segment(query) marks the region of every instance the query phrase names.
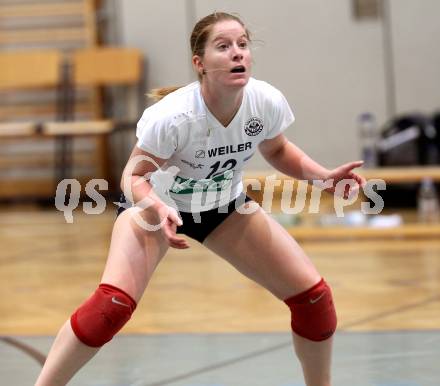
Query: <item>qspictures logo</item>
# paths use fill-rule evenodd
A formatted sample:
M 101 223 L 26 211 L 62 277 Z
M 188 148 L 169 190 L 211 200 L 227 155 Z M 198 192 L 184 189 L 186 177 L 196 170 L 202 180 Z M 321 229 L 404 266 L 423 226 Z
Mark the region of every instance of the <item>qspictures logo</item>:
M 294 181 L 290 179 L 280 179 L 274 174 L 265 178 L 264 182 L 254 178 L 243 180 L 243 188 L 246 193 L 248 186 L 253 191 L 259 191 L 263 193 L 261 205 L 251 201 L 247 207 L 238 199 L 236 203 L 236 210 L 242 214 L 251 214 L 260 207 L 267 213 L 272 213 L 272 205 L 275 200 L 275 187 L 281 188 L 281 212 L 285 214 L 296 214 L 304 212 L 313 213 L 320 213 L 321 192 L 330 189 L 334 190 L 333 206 L 335 213 L 338 217 L 344 217 L 344 210 L 358 199 L 361 188 L 354 179 L 346 179 L 335 181 L 331 179 L 307 181 Z M 195 222 L 199 222 L 198 212 L 214 209 L 217 202 L 221 203 L 217 210 L 221 213 L 222 207 L 234 199 L 231 181 L 233 175 L 224 176 L 218 180 L 207 181 L 203 180 L 183 181 L 177 176 L 180 171 L 176 166 L 171 166 L 166 170 L 161 169 L 157 163 L 149 157 L 144 155 L 139 155 L 131 159 L 127 165 L 127 174 L 133 173 L 139 163 L 149 162 L 154 166 L 156 183 L 152 183 L 154 192 L 170 211 L 178 212 L 178 207 L 170 193 L 178 187 L 182 193 L 182 189 L 188 189 L 191 208 Z M 63 213 L 67 223 L 73 223 L 73 212 L 79 206 L 82 187 L 77 179 L 66 179 L 58 183 L 55 200 L 55 207 Z M 125 179 L 123 189 L 127 202 L 112 202 L 116 206 L 129 209 L 138 225 L 147 231 L 156 231 L 163 226 L 167 218 L 168 214 L 157 224 L 149 224 L 142 215 L 143 211 L 155 204 L 154 200 L 148 196 L 134 204 L 132 189 L 130 179 Z M 108 205 L 106 199 L 99 191 L 108 190 L 108 182 L 102 179 L 92 179 L 86 184 L 85 189 L 86 194 L 92 201 L 82 201 L 83 211 L 87 214 L 102 214 Z M 384 207 L 384 201 L 377 191 L 386 189 L 385 181 L 378 179 L 371 179 L 362 188 L 364 197 L 370 200 L 361 203 L 361 213 L 366 214 L 380 214 Z M 140 184 L 151 179 L 153 173 L 149 172 L 139 179 L 134 185 Z M 311 184 L 310 200 L 306 200 L 308 194 L 308 188 Z M 343 198 L 347 188 L 351 192 L 347 198 Z

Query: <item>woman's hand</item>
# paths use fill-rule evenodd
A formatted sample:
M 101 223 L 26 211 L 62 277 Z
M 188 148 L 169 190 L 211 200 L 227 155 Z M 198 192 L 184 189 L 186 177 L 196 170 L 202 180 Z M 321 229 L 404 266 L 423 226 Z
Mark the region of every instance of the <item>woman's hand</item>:
M 356 161 L 344 164 L 330 171 L 326 177 L 324 181 L 333 180 L 332 188 L 325 189 L 326 191 L 340 195 L 345 199 L 352 197 L 362 188 L 365 186 L 366 182 L 365 178 L 353 172 L 352 170 L 359 167 L 363 165 L 364 161 Z M 345 184 L 343 192 L 336 191 L 336 184 L 345 179 L 353 180 L 354 184 Z
M 176 235 L 177 226 L 181 226 L 183 224 L 176 210 L 173 208 L 164 204 L 160 204 L 159 206 L 155 208 L 157 218 L 159 219 L 158 223 L 163 223 L 160 229 L 167 241 L 170 247 L 178 249 L 185 249 L 190 247 L 187 241 L 183 238 Z M 164 221 L 165 217 L 167 219 Z

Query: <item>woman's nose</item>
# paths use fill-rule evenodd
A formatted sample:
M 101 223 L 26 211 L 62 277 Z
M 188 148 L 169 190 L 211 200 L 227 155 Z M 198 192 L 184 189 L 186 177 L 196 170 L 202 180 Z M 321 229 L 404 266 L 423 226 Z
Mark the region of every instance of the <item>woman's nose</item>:
M 232 54 L 233 58 L 234 61 L 241 60 L 243 59 L 243 55 L 240 51 L 239 47 L 238 47 L 234 45 L 233 48 Z

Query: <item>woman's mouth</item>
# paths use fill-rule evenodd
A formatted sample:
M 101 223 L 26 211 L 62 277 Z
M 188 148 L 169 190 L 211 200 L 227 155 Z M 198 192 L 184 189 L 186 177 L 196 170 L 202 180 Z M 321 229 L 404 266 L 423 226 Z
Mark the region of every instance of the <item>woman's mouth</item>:
M 240 65 L 239 66 L 233 67 L 230 72 L 233 73 L 244 73 L 246 70 L 244 66 Z

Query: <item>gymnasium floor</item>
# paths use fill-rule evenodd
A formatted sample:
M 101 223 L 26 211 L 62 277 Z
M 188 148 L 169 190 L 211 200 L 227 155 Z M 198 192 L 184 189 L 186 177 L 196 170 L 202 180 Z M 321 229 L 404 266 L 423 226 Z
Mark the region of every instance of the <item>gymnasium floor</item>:
M 293 356 L 289 335 L 284 333 L 195 334 L 165 334 L 120 336 L 102 350 L 89 366 L 85 367 L 70 384 L 74 386 L 92 385 L 97 386 L 157 386 L 161 385 L 180 386 L 302 386 L 300 366 Z M 438 332 L 409 331 L 405 332 L 340 332 L 336 336 L 334 366 L 334 385 L 345 386 L 438 386 L 440 382 L 440 336 Z M 1 377 L 3 385 L 32 385 L 41 366 L 25 352 L 3 343 L 0 347 L 1 357 Z M 43 353 L 48 351 L 52 337 L 19 337 L 18 341 Z
M 289 317 L 286 307 L 253 283 L 243 277 L 227 264 L 193 241 L 190 249 L 183 251 L 171 250 L 157 270 L 133 318 L 119 336 L 102 350 L 75 378 L 70 384 L 74 386 L 146 386 L 161 385 L 184 386 L 303 386 L 300 368 L 292 349 L 289 331 Z M 395 239 L 376 240 L 348 240 L 329 242 L 300 242 L 333 288 L 339 315 L 339 330 L 336 336 L 333 369 L 335 386 L 440 386 L 440 239 Z M 1 207 L 0 212 L 0 288 L 2 295 L 0 306 L 0 385 L 15 386 L 32 385 L 57 330 L 75 307 L 94 289 L 102 271 L 114 216 L 113 209 L 96 216 L 87 216 L 79 211 L 74 212 L 74 224 L 66 224 L 61 213 L 50 209 Z

